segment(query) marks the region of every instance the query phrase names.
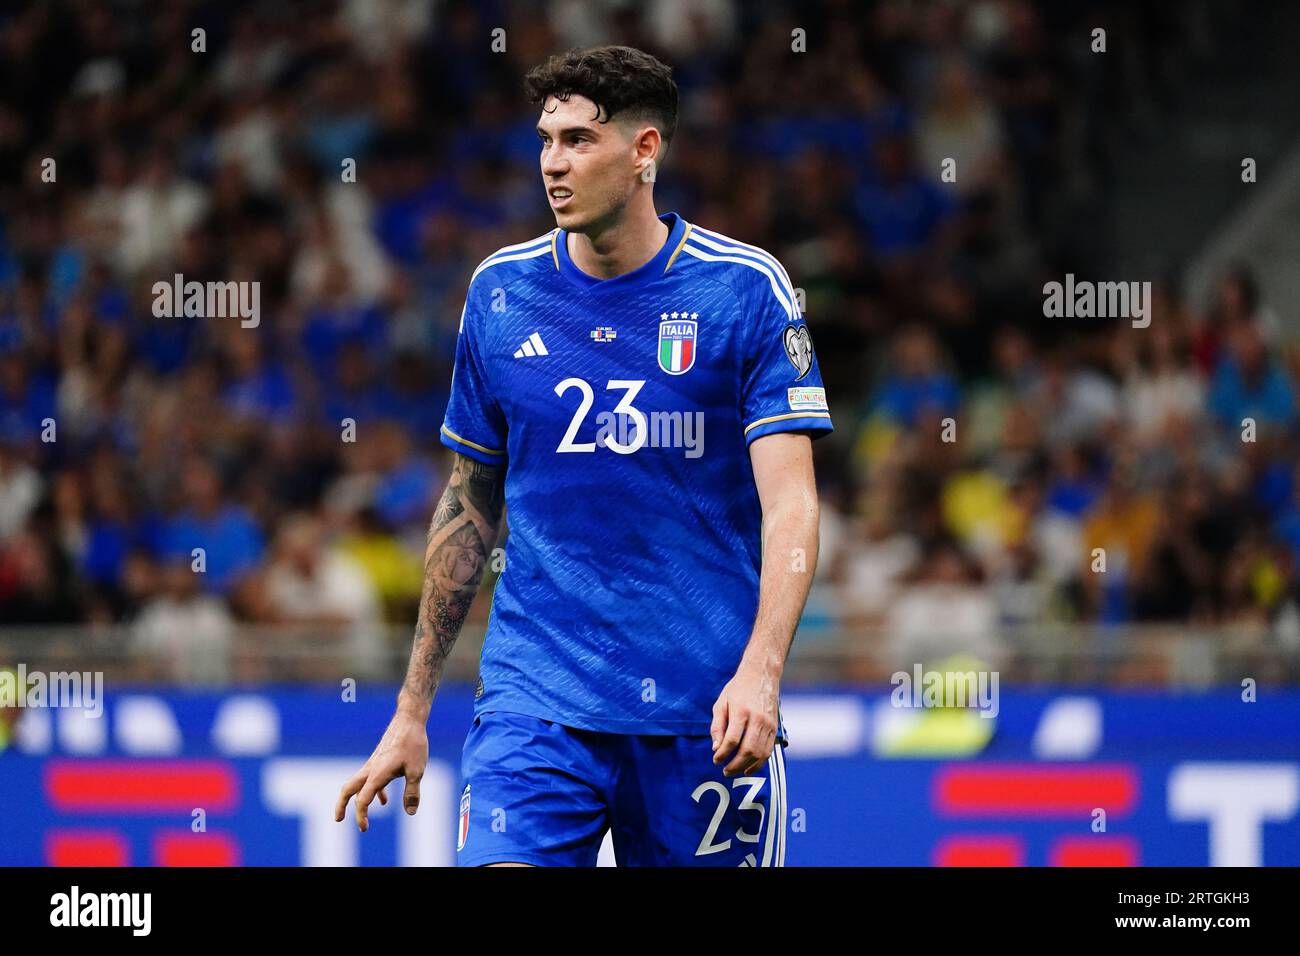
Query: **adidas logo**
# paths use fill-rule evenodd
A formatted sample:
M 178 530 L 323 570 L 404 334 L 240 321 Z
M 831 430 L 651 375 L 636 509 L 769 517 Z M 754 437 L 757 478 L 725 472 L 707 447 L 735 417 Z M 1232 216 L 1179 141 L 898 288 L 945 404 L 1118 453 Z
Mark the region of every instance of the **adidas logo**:
M 545 355 L 549 354 L 540 336 L 537 332 L 533 332 L 522 344 L 520 348 L 513 353 L 513 357 L 518 358 L 526 356 Z

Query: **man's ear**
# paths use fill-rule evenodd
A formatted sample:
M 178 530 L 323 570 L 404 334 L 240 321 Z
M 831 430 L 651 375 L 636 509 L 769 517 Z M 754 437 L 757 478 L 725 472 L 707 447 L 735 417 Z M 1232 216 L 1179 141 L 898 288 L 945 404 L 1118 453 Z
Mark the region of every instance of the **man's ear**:
M 658 161 L 663 152 L 663 138 L 655 126 L 648 126 L 639 133 L 637 138 L 638 152 L 640 154 L 642 146 L 649 145 L 651 153 L 638 157 L 637 168 L 643 169 Z M 647 138 L 651 140 L 650 144 L 644 143 Z
M 650 126 L 643 130 L 637 137 L 638 154 L 642 148 L 649 148 L 653 151 L 647 155 L 639 155 L 635 165 L 642 182 L 655 182 L 657 173 L 657 165 L 664 152 L 662 137 L 656 127 Z M 646 143 L 647 138 L 651 141 Z

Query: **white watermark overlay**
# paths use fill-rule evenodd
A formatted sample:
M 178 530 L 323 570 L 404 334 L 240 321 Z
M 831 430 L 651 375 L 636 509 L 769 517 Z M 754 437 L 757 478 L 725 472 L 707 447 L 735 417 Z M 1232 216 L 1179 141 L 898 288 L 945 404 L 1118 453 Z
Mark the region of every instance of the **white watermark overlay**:
M 1151 321 L 1152 282 L 1148 281 L 1093 282 L 1088 280 L 1076 280 L 1073 273 L 1067 273 L 1064 283 L 1053 281 L 1045 283 L 1043 287 L 1044 300 L 1043 315 L 1049 318 L 1131 318 L 1133 328 L 1147 328 Z
M 50 926 L 64 928 L 87 927 L 124 927 L 132 929 L 133 935 L 139 937 L 151 935 L 152 894 L 147 892 L 124 893 L 82 893 L 78 885 L 73 885 L 68 893 L 56 893 L 51 898 Z
M 153 283 L 152 290 L 154 297 L 152 310 L 154 317 L 227 318 L 239 318 L 242 328 L 256 328 L 260 323 L 260 281 L 201 282 L 184 280 L 183 274 L 176 273 L 171 282 L 164 280 Z
M 596 414 L 597 431 L 596 442 L 598 447 L 637 449 L 647 446 L 654 448 L 683 448 L 686 458 L 700 458 L 704 450 L 704 412 L 653 411 L 648 414 L 628 415 L 607 411 Z
M 978 710 L 981 718 L 995 718 L 999 712 L 999 675 L 997 671 L 926 670 L 917 662 L 911 672 L 899 671 L 890 676 L 894 689 L 891 693 L 891 705 L 902 708 L 969 708 Z
M 28 671 L 25 664 L 20 664 L 13 670 L 0 670 L 0 709 L 12 708 L 23 709 L 63 708 L 82 709 L 88 717 L 100 718 L 103 713 L 103 672 L 56 672 Z

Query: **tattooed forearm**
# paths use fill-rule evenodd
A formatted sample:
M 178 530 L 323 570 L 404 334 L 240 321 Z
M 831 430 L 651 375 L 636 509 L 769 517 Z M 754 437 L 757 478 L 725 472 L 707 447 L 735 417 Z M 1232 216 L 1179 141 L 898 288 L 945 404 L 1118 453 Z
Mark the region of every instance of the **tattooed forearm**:
M 415 705 L 427 708 L 437 688 L 444 665 L 477 592 L 487 560 L 499 532 L 504 505 L 505 468 L 487 465 L 458 454 L 447 486 L 435 510 L 427 537 L 424 582 L 412 653 L 401 695 Z

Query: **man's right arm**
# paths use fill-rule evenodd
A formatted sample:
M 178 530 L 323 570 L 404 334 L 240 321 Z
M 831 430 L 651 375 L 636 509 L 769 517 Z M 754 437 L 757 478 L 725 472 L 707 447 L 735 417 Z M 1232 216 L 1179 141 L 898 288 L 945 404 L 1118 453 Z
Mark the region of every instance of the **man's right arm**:
M 342 822 L 348 800 L 356 794 L 356 818 L 361 831 L 368 829 L 368 807 L 375 796 L 386 805 L 385 786 L 400 775 L 407 778 L 403 801 L 407 814 L 414 814 L 419 802 L 419 783 L 427 763 L 427 717 L 447 659 L 477 593 L 487 561 L 497 539 L 503 514 L 505 467 L 485 464 L 458 453 L 446 488 L 436 508 L 427 536 L 424 581 L 412 652 L 393 719 L 369 760 L 343 787 L 336 805 L 336 822 Z
M 451 477 L 435 512 L 427 536 L 421 601 L 406 679 L 398 697 L 398 710 L 426 720 L 445 664 L 479 588 L 485 568 L 499 532 L 504 505 L 504 467 L 488 465 L 456 453 Z

